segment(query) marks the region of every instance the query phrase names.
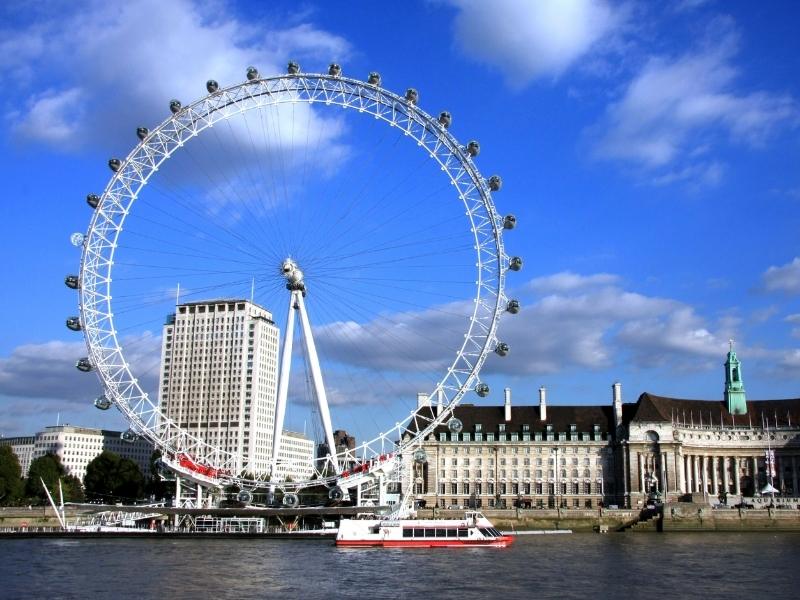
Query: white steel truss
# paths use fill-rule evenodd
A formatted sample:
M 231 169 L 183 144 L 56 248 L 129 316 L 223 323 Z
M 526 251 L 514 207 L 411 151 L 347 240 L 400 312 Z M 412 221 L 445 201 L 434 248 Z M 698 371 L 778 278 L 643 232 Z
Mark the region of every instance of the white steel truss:
M 134 432 L 149 438 L 162 453 L 164 463 L 185 477 L 209 487 L 232 483 L 249 487 L 262 482 L 236 470 L 236 457 L 197 438 L 161 413 L 157 401 L 144 392 L 126 359 L 114 325 L 112 301 L 112 267 L 120 233 L 140 191 L 161 165 L 191 139 L 218 122 L 248 111 L 288 103 L 304 103 L 336 106 L 366 114 L 399 129 L 440 165 L 464 207 L 474 240 L 476 272 L 474 308 L 460 351 L 428 397 L 442 399 L 442 410 L 425 413 L 414 410 L 388 430 L 335 458 L 334 463 L 377 461 L 390 454 L 412 451 L 424 437 L 448 418 L 463 396 L 480 382 L 479 372 L 490 351 L 497 345 L 496 325 L 508 302 L 503 289 L 509 263 L 502 241 L 503 221 L 495 209 L 488 181 L 481 176 L 467 147 L 460 144 L 438 120 L 416 106 L 415 100 L 404 98 L 376 85 L 336 75 L 294 73 L 275 77 L 256 79 L 215 91 L 176 112 L 147 134 L 121 163 L 104 190 L 92 217 L 83 245 L 79 286 L 81 323 L 90 359 L 106 390 L 106 396 L 125 414 Z M 203 466 L 202 472 L 189 469 L 178 463 L 181 456 L 189 456 L 194 464 Z M 291 490 L 306 488 L 311 482 L 282 482 L 281 488 Z M 339 475 L 334 474 L 314 480 L 313 484 L 336 482 Z

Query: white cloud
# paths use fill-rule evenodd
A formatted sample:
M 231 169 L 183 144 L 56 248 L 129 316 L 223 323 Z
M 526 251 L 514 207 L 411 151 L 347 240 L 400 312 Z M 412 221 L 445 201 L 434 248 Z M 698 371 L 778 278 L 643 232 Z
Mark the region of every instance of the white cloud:
M 781 266 L 770 266 L 764 274 L 763 278 L 765 289 L 770 292 L 779 291 L 793 294 L 800 293 L 800 257 L 795 257 L 791 262 Z
M 785 317 L 784 321 L 792 324 L 791 335 L 796 338 L 800 338 L 800 313 L 794 313 L 796 314 L 791 314 Z
M 604 273 L 595 274 L 587 276 L 573 273 L 569 271 L 566 271 L 555 274 L 536 278 L 531 281 L 529 286 L 532 291 L 539 293 L 566 292 L 570 292 L 586 288 L 616 284 L 619 280 L 618 276 L 612 274 Z
M 617 275 L 605 273 L 586 275 L 564 272 L 532 280 L 519 290 L 524 309 L 517 315 L 504 315 L 497 335 L 512 347 L 508 357 L 490 356 L 484 368 L 485 374 L 527 375 L 562 372 L 574 369 L 602 369 L 630 363 L 644 368 L 668 362 L 680 368 L 698 368 L 698 361 L 721 356 L 740 321 L 725 315 L 712 325 L 691 307 L 676 300 L 648 296 L 621 289 Z M 466 303 L 454 303 L 426 311 L 384 315 L 369 323 L 338 323 L 315 329 L 315 335 L 326 356 L 350 365 L 382 370 L 426 373 L 447 367 L 443 347 L 454 349 L 465 328 Z M 439 332 L 439 343 L 431 343 L 431 332 Z M 440 332 L 453 332 L 450 339 Z
M 588 53 L 622 24 L 624 20 L 623 12 L 603 0 L 540 0 L 533 2 L 514 0 L 498 0 L 491 2 L 479 0 L 447 0 L 459 10 L 455 20 L 456 41 L 464 53 L 480 62 L 499 68 L 504 74 L 509 85 L 518 88 L 539 77 L 558 77 Z
M 96 2 L 64 15 L 65 8 L 49 18 L 36 19 L 33 24 L 13 32 L 5 31 L 0 72 L 17 80 L 26 96 L 8 115 L 13 131 L 20 138 L 49 145 L 67 151 L 86 145 L 98 145 L 121 152 L 133 146 L 135 127 L 142 125 L 152 128 L 169 114 L 168 103 L 174 97 L 186 103 L 205 94 L 204 82 L 213 77 L 223 86 L 243 81 L 247 65 L 256 65 L 262 74 L 283 73 L 288 58 L 324 64 L 347 57 L 350 45 L 342 38 L 305 23 L 289 27 L 279 23 L 244 22 L 230 16 L 224 5 L 184 1 L 162 2 L 146 0 L 118 5 Z M 41 79 L 29 73 L 47 73 L 48 90 L 34 89 Z
M 738 73 L 733 61 L 738 45 L 736 36 L 727 21 L 715 22 L 703 46 L 678 57 L 652 57 L 626 87 L 620 99 L 609 106 L 602 121 L 587 132 L 594 138 L 595 154 L 600 158 L 630 163 L 651 174 L 653 184 L 662 185 L 683 181 L 714 185 L 720 181 L 724 173 L 724 165 L 709 155 L 722 138 L 753 147 L 760 147 L 782 127 L 792 127 L 798 124 L 798 109 L 796 101 L 788 95 L 759 91 L 749 92 L 736 89 Z
M 28 344 L 16 347 L 7 357 L 0 358 L 0 397 L 57 401 L 65 405 L 90 401 L 103 390 L 95 373 L 81 373 L 74 366 L 78 359 L 87 355 L 86 345 L 82 342 L 51 341 L 39 344 Z M 146 332 L 139 335 L 125 337 L 121 342 L 126 359 L 131 366 L 132 371 L 146 391 L 153 391 L 157 387 L 158 369 L 160 361 L 160 337 Z

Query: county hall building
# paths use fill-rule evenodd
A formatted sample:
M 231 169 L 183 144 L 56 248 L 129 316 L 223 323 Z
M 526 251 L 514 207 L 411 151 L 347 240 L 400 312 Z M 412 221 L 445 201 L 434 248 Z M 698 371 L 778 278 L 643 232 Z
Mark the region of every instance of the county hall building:
M 415 499 L 421 504 L 443 508 L 475 505 L 486 508 L 593 508 L 603 506 L 640 507 L 653 500 L 673 501 L 686 500 L 735 503 L 745 498 L 768 493 L 772 486 L 781 497 L 797 496 L 800 461 L 800 399 L 776 400 L 747 400 L 739 361 L 732 346 L 726 359 L 724 392 L 719 400 L 696 400 L 669 398 L 643 392 L 635 403 L 623 403 L 621 383 L 614 383 L 608 406 L 548 406 L 545 387 L 539 389 L 539 404 L 512 406 L 510 390 L 506 388 L 504 406 L 458 405 L 453 416 L 462 422 L 461 432 L 452 433 L 445 422 L 422 442 L 428 460 L 412 465 Z M 418 410 L 430 413 L 438 408 L 422 396 Z

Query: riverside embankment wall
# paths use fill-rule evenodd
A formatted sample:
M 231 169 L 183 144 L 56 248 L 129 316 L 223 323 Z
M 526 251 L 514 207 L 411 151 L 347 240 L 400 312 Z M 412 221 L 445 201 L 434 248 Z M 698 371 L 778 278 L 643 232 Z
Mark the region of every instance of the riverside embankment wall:
M 643 518 L 639 510 L 617 509 L 578 510 L 574 509 L 481 510 L 500 530 L 548 530 L 569 529 L 575 531 L 594 531 L 602 527 L 612 532 L 622 530 L 634 532 L 663 531 L 800 531 L 800 510 L 768 509 L 713 509 L 708 505 L 700 505 L 688 503 L 665 504 L 662 514 L 650 514 Z M 457 518 L 462 515 L 463 511 L 436 510 L 437 516 Z M 419 518 L 431 518 L 434 511 L 426 510 L 419 513 Z

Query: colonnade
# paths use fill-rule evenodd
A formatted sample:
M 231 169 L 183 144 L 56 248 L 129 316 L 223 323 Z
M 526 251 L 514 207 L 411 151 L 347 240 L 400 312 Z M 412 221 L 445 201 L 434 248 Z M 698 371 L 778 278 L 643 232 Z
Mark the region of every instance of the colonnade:
M 703 493 L 716 496 L 723 492 L 742 495 L 741 481 L 743 470 L 752 477 L 754 486 L 759 486 L 759 463 L 763 464 L 766 460 L 762 452 L 753 456 L 705 454 L 691 454 L 683 456 L 679 451 L 676 455 L 676 463 L 678 470 L 679 490 L 683 493 Z M 780 455 L 776 454 L 775 459 L 773 485 L 780 490 L 791 487 L 793 495 L 798 495 L 798 465 L 800 457 L 793 455 Z M 786 466 L 790 466 L 788 476 L 786 472 Z

